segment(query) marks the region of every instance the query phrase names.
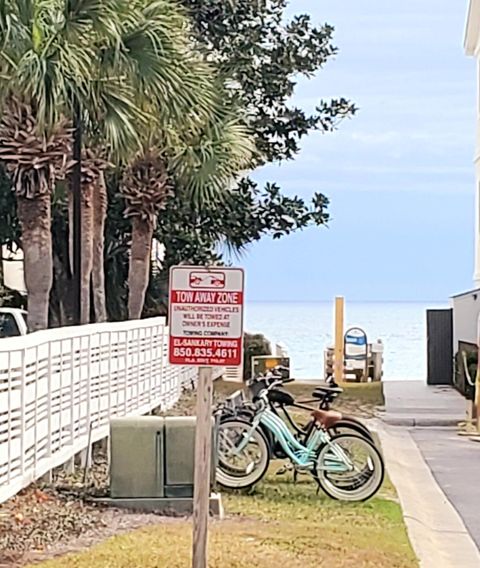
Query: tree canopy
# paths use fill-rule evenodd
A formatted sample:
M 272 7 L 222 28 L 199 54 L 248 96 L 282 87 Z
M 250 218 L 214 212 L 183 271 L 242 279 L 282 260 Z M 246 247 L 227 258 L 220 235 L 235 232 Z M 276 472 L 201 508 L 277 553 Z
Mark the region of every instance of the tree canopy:
M 189 33 L 196 53 L 183 51 L 176 38 L 172 40 L 184 59 L 206 56 L 205 76 L 210 75 L 209 67 L 215 68 L 222 83 L 227 85 L 222 104 L 245 110 L 255 147 L 245 171 L 249 173 L 266 164 L 294 159 L 300 150 L 302 139 L 312 132 L 327 133 L 335 129 L 342 120 L 356 114 L 355 104 L 341 96 L 325 101 L 320 95 L 312 110 L 308 111 L 295 104 L 294 95 L 299 78 L 312 78 L 339 52 L 333 43 L 334 28 L 328 24 L 316 25 L 308 14 L 289 15 L 288 0 L 178 0 L 185 11 L 174 9 L 174 18 L 190 17 Z M 328 221 L 328 199 L 317 185 L 318 181 L 312 183 L 310 199 L 286 194 L 275 179 L 262 186 L 247 176 L 223 199 L 193 199 L 184 180 L 171 171 L 175 191 L 166 199 L 154 236 L 167 247 L 163 270 L 152 279 L 147 300 L 147 313 L 156 313 L 164 308 L 168 286 L 168 266 L 182 262 L 205 264 L 228 262 L 232 253 L 241 253 L 251 244 L 267 236 L 278 239 L 309 226 L 324 226 Z M 110 319 L 126 318 L 126 288 L 131 230 L 130 222 L 123 215 L 125 204 L 120 193 L 121 171 L 114 171 L 108 178 L 109 207 L 105 233 L 105 259 L 108 310 Z M 177 173 L 182 171 L 182 160 L 199 161 L 209 167 L 208 148 L 202 141 L 201 132 L 187 129 L 183 132 L 159 129 L 158 139 L 163 140 L 170 162 L 174 161 Z M 10 193 L 0 191 L 0 206 L 4 214 L 0 223 L 0 238 L 4 243 L 18 240 L 19 233 L 14 201 Z M 63 200 L 56 200 L 57 190 L 53 202 L 53 231 L 59 257 L 68 256 L 65 244 L 68 223 Z M 175 152 L 172 142 L 182 140 L 189 131 L 199 142 L 197 154 Z M 127 34 L 122 43 L 131 42 L 139 61 L 131 69 L 132 74 L 148 68 L 140 46 Z M 179 117 L 189 106 L 187 100 L 173 104 L 170 117 Z M 146 6 L 149 0 L 136 0 L 135 6 Z M 160 96 L 168 99 L 168 90 L 157 90 Z M 155 79 L 163 74 L 160 67 L 155 69 Z M 173 74 L 171 80 L 176 80 L 175 67 L 169 67 Z M 115 6 L 115 0 L 109 0 L 108 6 Z M 166 7 L 173 0 L 162 0 Z M 79 3 L 68 1 L 72 8 Z M 96 1 L 87 3 L 94 9 Z M 7 218 L 10 227 L 3 226 Z
M 356 107 L 349 101 L 342 97 L 327 101 L 320 99 L 313 113 L 309 113 L 295 105 L 292 99 L 299 76 L 312 78 L 339 50 L 332 44 L 334 29 L 330 24 L 314 25 L 309 14 L 299 14 L 288 19 L 286 11 L 289 0 L 181 0 L 191 17 L 197 40 L 219 65 L 223 73 L 230 79 L 231 97 L 242 102 L 250 111 L 252 118 L 251 125 L 259 152 L 255 165 L 276 161 L 291 159 L 299 152 L 301 138 L 313 131 L 328 132 L 335 128 L 341 119 L 353 115 Z
M 229 96 L 249 109 L 250 125 L 257 150 L 252 159 L 250 170 L 269 163 L 291 160 L 300 152 L 302 138 L 312 132 L 328 133 L 335 129 L 343 119 L 353 116 L 356 111 L 355 105 L 343 97 L 326 100 L 319 98 L 314 111 L 310 113 L 296 105 L 292 99 L 299 77 L 312 78 L 339 50 L 332 44 L 334 28 L 327 23 L 316 27 L 307 13 L 287 17 L 288 0 L 180 0 L 190 14 L 197 42 L 220 66 L 221 72 L 229 78 Z M 285 195 L 277 182 L 271 181 L 262 188 L 250 178 L 245 178 L 224 202 L 216 202 L 197 210 L 184 200 L 181 191 L 171 197 L 156 233 L 157 239 L 167 247 L 161 289 L 166 295 L 169 266 L 181 262 L 204 264 L 221 262 L 226 259 L 225 252 L 244 251 L 248 245 L 266 236 L 279 238 L 310 226 L 322 226 L 328 222 L 328 198 L 312 185 L 310 200 Z

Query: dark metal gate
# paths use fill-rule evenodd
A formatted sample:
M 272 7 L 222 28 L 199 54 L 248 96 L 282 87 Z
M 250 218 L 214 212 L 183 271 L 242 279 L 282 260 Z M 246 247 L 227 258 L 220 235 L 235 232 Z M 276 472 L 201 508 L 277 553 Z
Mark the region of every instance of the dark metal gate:
M 453 309 L 433 309 L 427 311 L 427 383 L 433 385 L 449 385 L 453 384 Z

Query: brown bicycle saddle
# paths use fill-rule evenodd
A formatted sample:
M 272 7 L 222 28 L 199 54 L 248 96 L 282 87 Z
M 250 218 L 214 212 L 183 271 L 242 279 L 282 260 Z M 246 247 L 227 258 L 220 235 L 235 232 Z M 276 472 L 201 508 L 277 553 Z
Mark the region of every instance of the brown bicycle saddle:
M 332 410 L 315 410 L 312 412 L 312 416 L 317 424 L 324 429 L 328 429 L 334 426 L 338 421 L 342 419 L 342 415 L 340 412 Z

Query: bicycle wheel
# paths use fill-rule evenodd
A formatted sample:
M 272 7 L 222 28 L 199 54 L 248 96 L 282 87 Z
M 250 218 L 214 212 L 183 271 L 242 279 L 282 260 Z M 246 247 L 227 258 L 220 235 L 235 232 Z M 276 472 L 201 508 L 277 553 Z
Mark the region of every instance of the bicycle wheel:
M 365 438 L 375 445 L 375 439 L 370 431 L 363 423 L 356 419 L 351 417 L 345 416 L 340 420 L 332 427 L 328 429 L 330 436 L 337 436 L 343 434 L 357 435 Z
M 253 486 L 265 475 L 269 465 L 269 449 L 264 434 L 257 428 L 250 434 L 252 426 L 247 422 L 237 420 L 221 421 L 218 431 L 218 460 L 216 474 L 217 481 L 222 487 L 233 489 L 244 489 Z M 241 451 L 236 450 L 249 434 L 249 439 Z
M 346 501 L 364 501 L 371 498 L 380 488 L 383 482 L 385 470 L 382 457 L 378 449 L 366 438 L 355 435 L 343 434 L 332 438 L 330 442 L 322 446 L 318 454 L 315 471 L 317 480 L 325 493 L 335 499 Z M 337 470 L 342 461 L 335 453 L 335 449 L 345 456 L 352 465 L 353 469 L 344 472 Z

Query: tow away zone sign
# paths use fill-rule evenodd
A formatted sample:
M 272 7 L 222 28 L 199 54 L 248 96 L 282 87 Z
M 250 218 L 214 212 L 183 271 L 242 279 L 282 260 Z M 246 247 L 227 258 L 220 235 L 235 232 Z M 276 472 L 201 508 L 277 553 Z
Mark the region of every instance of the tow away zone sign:
M 169 350 L 169 361 L 173 364 L 208 367 L 213 366 L 238 366 L 242 364 L 243 341 L 244 271 L 238 268 L 217 268 L 207 269 L 203 267 L 180 266 L 171 268 L 170 279 L 169 324 L 170 333 Z

